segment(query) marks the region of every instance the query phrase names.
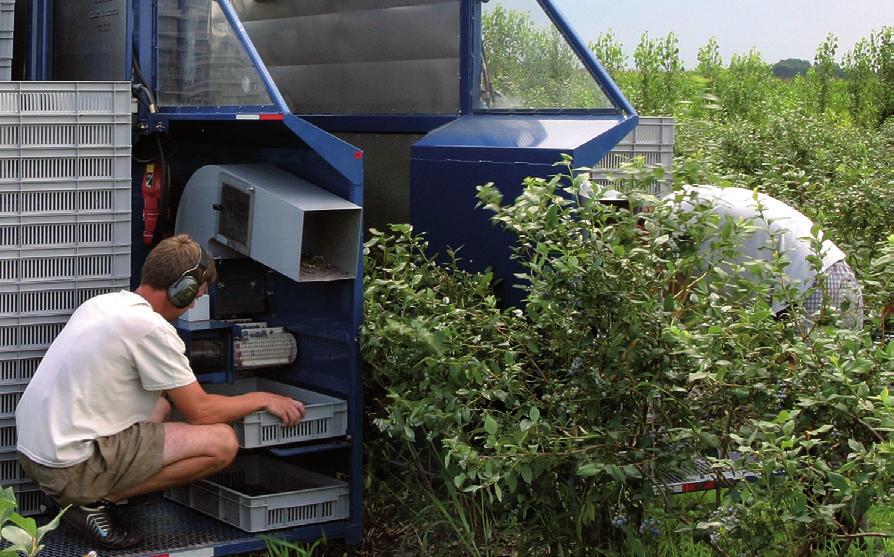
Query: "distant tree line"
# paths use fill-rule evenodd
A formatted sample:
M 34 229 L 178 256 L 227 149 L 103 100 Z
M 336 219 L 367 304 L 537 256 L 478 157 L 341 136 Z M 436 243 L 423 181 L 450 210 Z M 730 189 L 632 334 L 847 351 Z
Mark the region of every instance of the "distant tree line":
M 745 54 L 733 54 L 726 63 L 722 58 L 717 40 L 713 37 L 698 50 L 696 69 L 687 72 L 681 60 L 677 35 L 672 32 L 656 39 L 645 32 L 634 50 L 631 69 L 620 40 L 610 30 L 597 36 L 588 46 L 641 114 L 676 114 L 683 104 L 690 107 L 700 88 L 706 94 L 699 97 L 710 100 L 701 108 L 722 110 L 728 116 L 754 118 L 765 112 L 766 104 L 780 79 L 794 82 L 792 89 L 808 111 L 819 113 L 829 111 L 845 114 L 856 124 L 877 127 L 894 114 L 894 27 L 887 26 L 862 39 L 837 62 L 838 40 L 831 32 L 818 47 L 813 61 L 789 58 L 769 65 L 755 48 Z M 593 108 L 607 105 L 608 101 L 600 93 L 561 35 L 551 28 L 541 30 L 527 14 L 499 6 L 483 16 L 484 39 L 483 46 L 484 57 L 483 102 L 489 107 L 544 108 Z

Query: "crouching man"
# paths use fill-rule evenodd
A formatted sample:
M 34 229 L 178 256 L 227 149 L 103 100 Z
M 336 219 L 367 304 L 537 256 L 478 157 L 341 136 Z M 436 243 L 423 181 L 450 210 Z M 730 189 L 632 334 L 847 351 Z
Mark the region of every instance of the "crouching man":
M 110 507 L 122 499 L 188 483 L 221 470 L 231 463 L 239 448 L 229 422 L 263 409 L 281 418 L 285 425 L 295 425 L 305 415 L 303 403 L 274 393 L 254 392 L 232 397 L 207 394 L 197 381 L 185 355 L 185 346 L 170 322 L 186 312 L 217 278 L 214 262 L 201 246 L 184 234 L 159 242 L 146 259 L 137 290 L 98 295 L 79 307 L 50 347 L 16 408 L 19 460 L 24 470 L 58 506 L 72 505 L 63 516 L 63 524 L 76 529 L 92 543 L 104 548 L 123 549 L 141 544 L 141 537 L 116 522 Z M 165 422 L 171 409 L 170 400 L 188 423 Z
M 822 316 L 824 307 L 832 308 L 838 314 L 839 324 L 857 330 L 863 327 L 863 299 L 861 287 L 852 270 L 845 260 L 846 254 L 820 232 L 820 254 L 814 253 L 814 222 L 792 207 L 766 194 L 735 187 L 699 186 L 687 185 L 679 192 L 668 195 L 666 200 L 682 211 L 693 211 L 700 204 L 719 217 L 721 226 L 726 221 L 746 223 L 752 230 L 745 236 L 739 250 L 738 263 L 757 261 L 772 263 L 778 255 L 785 263 L 781 276 L 775 277 L 774 291 L 779 292 L 785 284 L 795 286 L 804 298 L 801 328 L 808 329 Z M 771 303 L 774 314 L 782 317 L 789 309 L 787 300 L 778 298 Z M 820 261 L 811 260 L 818 255 Z M 712 238 L 705 242 L 711 244 Z

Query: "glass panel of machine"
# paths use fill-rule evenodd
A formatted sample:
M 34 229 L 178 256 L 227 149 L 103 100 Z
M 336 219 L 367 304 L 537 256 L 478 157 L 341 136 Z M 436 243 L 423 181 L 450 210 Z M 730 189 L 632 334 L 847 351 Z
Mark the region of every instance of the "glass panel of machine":
M 272 103 L 250 60 L 216 2 L 209 0 L 158 0 L 158 99 L 161 106 L 237 106 L 268 105 Z
M 457 114 L 460 103 L 460 40 L 461 2 L 456 0 L 234 0 L 233 5 L 278 88 L 294 114 Z
M 595 78 L 588 72 L 558 29 L 554 26 L 536 0 L 492 0 L 482 5 L 482 53 L 478 109 L 519 109 L 523 110 L 554 109 L 602 109 L 613 107 Z M 561 11 L 563 2 L 557 1 L 556 5 Z

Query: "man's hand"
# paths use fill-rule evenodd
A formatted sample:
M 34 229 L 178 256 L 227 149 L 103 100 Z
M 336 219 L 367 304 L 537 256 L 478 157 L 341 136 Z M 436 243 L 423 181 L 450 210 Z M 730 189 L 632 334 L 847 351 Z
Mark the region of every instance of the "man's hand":
M 305 408 L 302 402 L 288 397 L 268 392 L 261 393 L 265 396 L 264 410 L 278 417 L 282 420 L 284 426 L 293 426 L 303 419 L 305 412 Z

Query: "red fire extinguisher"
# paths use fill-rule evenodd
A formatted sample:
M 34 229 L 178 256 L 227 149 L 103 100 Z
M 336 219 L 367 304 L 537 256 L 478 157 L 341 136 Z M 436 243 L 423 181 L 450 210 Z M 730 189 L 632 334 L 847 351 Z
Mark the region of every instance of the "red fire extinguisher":
M 164 173 L 162 164 L 149 163 L 146 167 L 141 186 L 143 202 L 143 221 L 144 225 L 143 234 L 143 240 L 145 245 L 151 245 L 155 236 L 161 214 L 161 206 L 164 193 Z

